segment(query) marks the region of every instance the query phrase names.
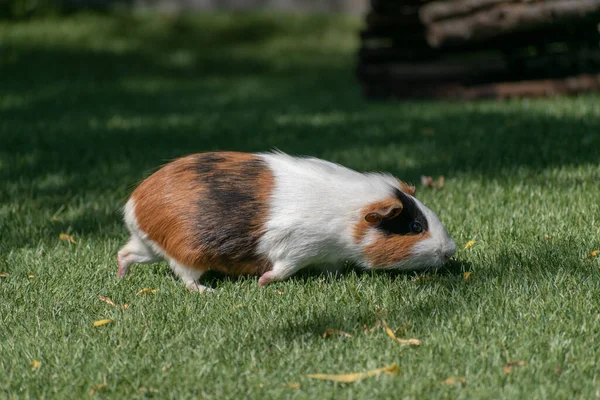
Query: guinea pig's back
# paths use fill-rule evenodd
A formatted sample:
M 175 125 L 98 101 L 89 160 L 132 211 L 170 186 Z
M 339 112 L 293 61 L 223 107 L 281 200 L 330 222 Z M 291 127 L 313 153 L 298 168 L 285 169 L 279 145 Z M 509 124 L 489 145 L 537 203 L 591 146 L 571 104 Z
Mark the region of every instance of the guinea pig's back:
M 194 268 L 222 270 L 229 274 L 260 273 L 269 266 L 256 254 L 257 243 L 263 234 L 269 211 L 269 200 L 274 184 L 273 176 L 267 164 L 260 156 L 245 153 L 222 152 L 194 154 L 174 161 L 166 165 L 142 182 L 133 193 L 131 198 L 138 227 L 157 246 L 165 252 L 167 256 L 186 266 Z
M 369 175 L 361 173 L 331 162 L 310 157 L 293 157 L 283 153 L 276 152 L 260 154 L 268 163 L 273 172 L 275 185 L 271 197 L 269 218 L 267 222 L 267 233 L 261 238 L 259 250 L 274 259 L 289 257 L 297 259 L 312 257 L 318 262 L 330 259 L 353 258 L 356 249 L 352 237 L 353 227 L 360 216 L 356 213 L 366 205 L 380 200 L 390 195 L 395 181 L 385 176 L 377 174 Z

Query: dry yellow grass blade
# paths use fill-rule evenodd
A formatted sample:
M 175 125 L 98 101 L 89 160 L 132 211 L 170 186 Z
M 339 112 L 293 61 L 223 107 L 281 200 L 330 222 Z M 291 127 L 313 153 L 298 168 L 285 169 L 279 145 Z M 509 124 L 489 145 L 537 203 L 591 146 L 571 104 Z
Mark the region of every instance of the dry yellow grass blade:
M 110 298 L 102 296 L 97 296 L 98 299 L 114 307 L 118 308 L 122 310 L 126 309 L 130 306 L 127 304 L 123 304 L 125 305 L 120 306 L 113 302 Z
M 101 383 L 103 384 L 99 384 L 95 385 L 90 389 L 89 394 L 90 397 L 94 395 L 95 392 L 100 390 L 108 386 L 107 385 L 106 383 Z
M 419 346 L 422 344 L 420 340 L 413 338 L 408 339 L 404 339 L 396 338 L 395 341 L 402 345 L 409 346 Z
M 395 334 L 384 320 L 382 320 L 382 323 L 384 326 L 385 331 L 388 336 L 395 340 L 396 340 L 396 338 Z
M 2 273 L 0 273 L 0 277 L 8 277 L 9 274 L 4 272 Z
M 424 275 L 420 275 L 411 280 L 414 283 L 419 283 L 430 282 L 434 281 L 439 280 L 439 276 L 437 275 L 430 274 L 426 274 Z
M 159 391 L 158 389 L 152 388 L 146 388 L 142 386 L 138 388 L 138 393 L 143 393 L 141 394 L 150 393 L 158 393 Z
M 299 389 L 300 387 L 300 383 L 296 382 L 292 383 L 289 383 L 287 386 L 287 388 L 294 389 Z
M 109 319 L 104 319 L 93 322 L 92 325 L 95 327 L 97 327 L 105 325 L 114 323 L 116 321 Z
M 399 369 L 396 363 L 385 367 L 364 372 L 357 373 L 343 374 L 312 374 L 307 376 L 310 378 L 324 380 L 326 380 L 343 383 L 350 383 L 369 377 L 375 376 L 384 373 L 392 374 L 393 373 L 398 373 Z
M 512 372 L 512 368 L 518 366 L 525 366 L 526 364 L 526 362 L 522 360 L 518 360 L 520 361 L 514 361 L 506 363 L 503 368 L 503 372 L 506 374 L 511 374 Z
M 469 272 L 465 272 L 463 275 L 463 279 L 465 280 L 468 280 L 472 273 L 472 271 L 467 271 Z
M 455 378 L 450 377 L 440 383 L 450 385 L 455 385 L 458 383 L 465 384 L 467 380 L 463 377 Z
M 37 360 L 33 360 L 30 366 L 31 366 L 32 369 L 38 369 L 40 367 L 41 363 L 41 362 Z
M 137 292 L 136 296 L 137 296 L 141 294 L 152 294 L 156 293 L 159 289 L 154 289 L 144 288 Z
M 384 325 L 385 332 L 386 332 L 388 336 L 398 343 L 402 345 L 406 345 L 419 346 L 421 345 L 421 341 L 417 339 L 412 338 L 410 339 L 403 339 L 397 338 L 394 332 L 387 324 L 384 320 L 382 320 L 382 324 Z
M 74 244 L 76 244 L 76 241 L 75 241 L 73 236 L 65 233 L 61 233 L 60 235 L 59 233 L 59 239 L 63 241 L 68 241 Z
M 600 249 L 598 250 L 596 250 L 590 251 L 590 255 L 591 257 L 595 257 L 599 255 L 600 255 Z
M 468 249 L 473 246 L 474 246 L 476 242 L 475 240 L 471 240 L 467 242 L 464 248 L 464 249 Z
M 322 337 L 325 338 L 329 337 L 327 336 L 336 335 L 346 337 L 352 337 L 352 335 L 343 331 L 334 329 L 328 329 L 323 333 Z
M 35 275 L 28 275 L 28 278 L 31 279 L 35 278 Z

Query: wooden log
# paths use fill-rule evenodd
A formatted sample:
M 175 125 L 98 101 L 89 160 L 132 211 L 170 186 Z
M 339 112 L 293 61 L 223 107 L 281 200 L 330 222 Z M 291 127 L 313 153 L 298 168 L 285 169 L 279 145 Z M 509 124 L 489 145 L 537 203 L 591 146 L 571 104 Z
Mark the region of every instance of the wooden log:
M 407 62 L 423 60 L 428 60 L 438 58 L 442 54 L 427 46 L 417 47 L 394 45 L 391 47 L 363 47 L 359 49 L 358 56 L 359 62 L 368 64 L 371 63 L 375 64 L 379 63 L 402 62 Z
M 484 42 L 476 41 L 469 41 L 458 47 L 447 46 L 440 48 L 433 48 L 426 42 L 426 31 L 422 29 L 408 29 L 402 32 L 392 28 L 373 28 L 362 31 L 361 35 L 363 47 L 370 48 L 392 48 L 421 50 L 425 52 L 452 53 L 458 53 L 493 48 L 511 50 L 544 43 L 555 42 L 569 42 L 596 43 L 600 42 L 600 34 L 597 21 L 593 20 L 588 22 L 584 21 L 576 24 L 564 25 L 551 25 L 529 32 L 525 35 L 520 32 L 512 32 L 505 35 L 492 38 Z
M 358 77 L 365 82 L 392 81 L 403 82 L 445 82 L 455 81 L 461 83 L 474 82 L 496 78 L 506 78 L 509 71 L 503 55 L 498 51 L 485 54 L 474 54 L 469 58 L 461 57 L 457 59 L 445 59 L 428 62 L 400 62 L 380 64 L 359 64 L 357 71 Z
M 456 1 L 439 1 L 427 4 L 421 7 L 419 11 L 420 20 L 425 24 L 429 24 L 433 22 L 459 16 L 463 16 L 485 8 L 503 3 L 514 2 L 520 0 L 458 0 Z
M 470 86 L 456 83 L 434 83 L 421 85 L 408 82 L 380 82 L 374 85 L 364 85 L 363 90 L 366 96 L 372 98 L 396 98 L 400 99 L 415 98 L 459 99 L 470 100 L 488 98 L 503 99 L 519 97 L 543 97 L 559 95 L 566 95 L 600 90 L 600 74 L 583 74 L 557 79 L 535 80 L 512 82 L 505 82 L 474 85 Z
M 554 54 L 560 51 L 567 52 L 566 48 L 580 48 L 584 47 L 595 54 L 600 54 L 600 49 L 597 45 L 600 41 L 600 35 L 597 31 L 596 24 L 578 26 L 576 31 L 571 31 L 554 27 L 529 33 L 525 36 L 518 34 L 512 34 L 483 43 L 477 42 L 468 44 L 458 48 L 450 48 L 434 49 L 418 38 L 411 40 L 402 35 L 395 35 L 387 37 L 378 37 L 363 41 L 358 53 L 359 60 L 366 63 L 381 63 L 402 61 L 407 62 L 414 61 L 433 60 L 450 55 L 468 54 L 473 52 L 497 49 L 513 59 L 521 59 L 531 57 L 532 48 L 537 48 L 535 54 L 546 52 Z
M 535 80 L 516 82 L 504 82 L 478 86 L 467 88 L 461 96 L 465 99 L 488 98 L 494 98 L 501 99 L 517 97 L 544 97 L 553 96 L 561 94 L 571 94 L 600 89 L 600 74 L 587 74 L 582 75 L 557 79 Z
M 506 3 L 462 17 L 453 18 L 432 23 L 427 25 L 427 42 L 433 47 L 437 48 L 463 45 L 470 42 L 480 42 L 511 33 L 528 31 L 542 28 L 554 24 L 566 23 L 577 20 L 578 22 L 600 17 L 600 0 L 557 0 L 553 1 L 530 3 Z
M 440 2 L 417 0 L 372 0 L 373 10 L 367 17 L 367 29 L 361 33 L 362 43 L 358 59 L 357 74 L 366 94 L 370 97 L 477 99 L 482 98 L 532 97 L 576 93 L 589 90 L 600 90 L 600 35 L 597 24 L 600 17 L 600 0 L 447 0 Z M 420 7 L 420 17 L 415 16 Z
M 460 98 L 460 93 L 464 92 L 465 88 L 459 84 L 446 83 L 442 84 L 416 84 L 408 82 L 399 82 L 392 81 L 388 82 L 379 82 L 375 84 L 362 85 L 363 93 L 367 98 L 376 99 L 429 99 Z
M 417 29 L 405 31 L 391 31 L 388 29 L 380 29 L 370 28 L 360 32 L 359 35 L 362 40 L 372 42 L 377 41 L 390 43 L 394 41 L 408 45 L 422 47 L 428 47 L 426 36 L 426 32 L 422 29 Z

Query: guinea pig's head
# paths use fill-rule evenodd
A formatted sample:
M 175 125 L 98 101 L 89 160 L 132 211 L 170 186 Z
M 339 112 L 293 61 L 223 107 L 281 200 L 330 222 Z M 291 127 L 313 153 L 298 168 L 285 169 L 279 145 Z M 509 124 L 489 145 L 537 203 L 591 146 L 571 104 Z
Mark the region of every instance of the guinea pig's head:
M 456 245 L 437 216 L 414 197 L 414 188 L 408 187 L 403 191 L 395 188 L 390 197 L 378 202 L 369 204 L 360 211 L 359 221 L 355 227 L 354 238 L 361 247 L 365 265 L 373 269 L 409 269 L 407 270 L 434 268 L 442 266 L 456 252 Z

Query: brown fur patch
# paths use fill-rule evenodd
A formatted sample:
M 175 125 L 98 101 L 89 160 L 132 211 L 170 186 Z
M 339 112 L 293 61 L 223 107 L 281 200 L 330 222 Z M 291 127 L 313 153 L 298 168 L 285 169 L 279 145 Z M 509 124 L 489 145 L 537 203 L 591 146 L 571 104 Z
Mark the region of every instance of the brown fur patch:
M 375 240 L 363 248 L 363 255 L 372 268 L 386 268 L 410 257 L 412 247 L 417 243 L 429 237 L 426 220 L 423 220 L 413 200 L 398 191 L 396 197 L 390 197 L 378 202 L 370 204 L 360 210 L 360 218 L 354 227 L 353 238 L 355 243 L 359 244 L 365 237 L 370 228 L 375 232 Z M 369 213 L 375 212 L 392 206 L 402 202 L 403 210 L 401 214 L 391 219 L 384 220 L 379 224 L 368 223 L 363 217 Z M 409 225 L 412 220 L 419 220 L 425 229 L 425 233 L 419 234 L 410 232 Z M 403 188 L 402 193 L 408 193 Z
M 270 263 L 255 254 L 259 238 L 263 235 L 269 209 L 269 198 L 274 186 L 274 179 L 268 166 L 260 156 L 245 153 L 221 152 L 194 154 L 171 162 L 142 182 L 132 195 L 135 205 L 135 213 L 140 229 L 148 234 L 149 238 L 164 250 L 168 256 L 185 266 L 204 270 L 215 269 L 231 275 L 248 274 L 261 274 L 273 268 Z
M 398 183 L 399 181 L 401 191 L 414 197 L 416 193 L 416 187 L 411 185 L 399 179 L 398 178 Z
M 363 239 L 367 232 L 369 228 L 373 227 L 374 225 L 365 220 L 365 216 L 370 213 L 379 211 L 383 209 L 386 209 L 395 205 L 401 204 L 398 199 L 391 197 L 378 202 L 372 203 L 363 208 L 359 212 L 359 221 L 355 224 L 353 232 L 353 238 L 355 243 L 358 244 Z
M 392 235 L 388 236 L 383 233 L 379 232 L 376 239 L 364 249 L 364 256 L 372 268 L 386 268 L 400 261 L 410 258 L 412 247 L 419 242 L 429 237 L 429 231 L 423 234 L 403 235 Z

